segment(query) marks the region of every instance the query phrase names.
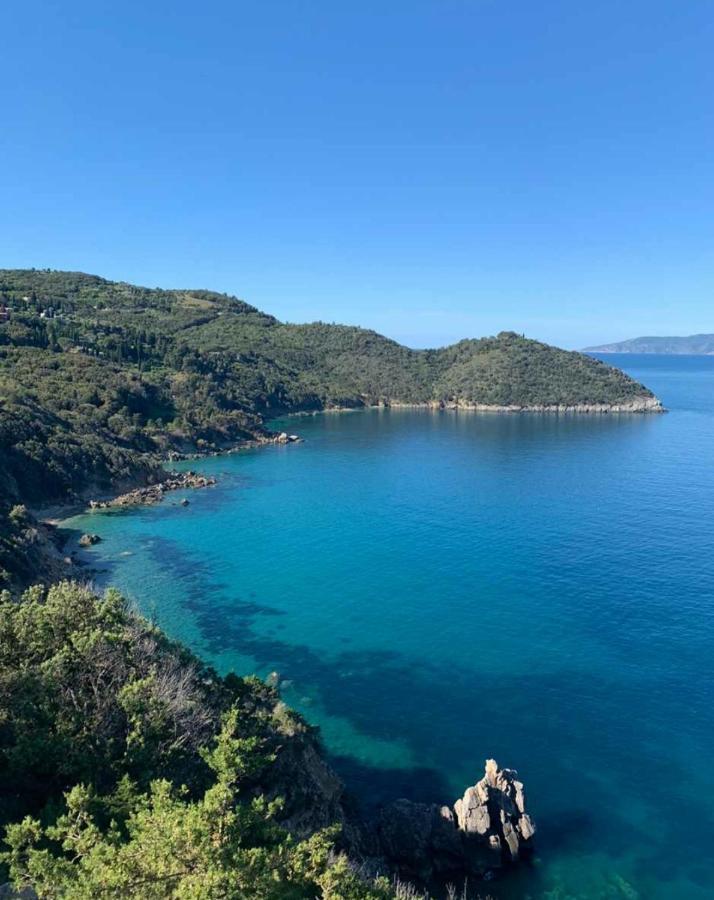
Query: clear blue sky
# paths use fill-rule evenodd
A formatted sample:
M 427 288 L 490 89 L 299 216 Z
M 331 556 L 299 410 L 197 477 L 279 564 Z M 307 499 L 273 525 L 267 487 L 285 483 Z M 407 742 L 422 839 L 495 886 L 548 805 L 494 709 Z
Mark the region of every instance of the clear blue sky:
M 236 294 L 283 319 L 341 321 L 372 327 L 416 347 L 512 329 L 568 347 L 650 333 L 714 332 L 714 3 L 710 0 L 379 0 L 254 0 L 247 2 L 136 0 L 7 0 L 1 5 L 0 266 L 77 269 L 152 286 L 212 288 Z

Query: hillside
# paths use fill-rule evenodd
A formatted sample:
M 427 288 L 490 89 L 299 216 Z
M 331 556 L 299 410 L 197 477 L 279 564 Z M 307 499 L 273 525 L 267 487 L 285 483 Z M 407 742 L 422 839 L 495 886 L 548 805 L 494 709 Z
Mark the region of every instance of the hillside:
M 698 334 L 689 336 L 675 337 L 653 336 L 640 337 L 618 342 L 585 348 L 584 352 L 649 354 L 688 355 L 714 355 L 714 334 Z
M 436 350 L 411 350 L 370 330 L 320 323 L 288 325 L 233 297 L 204 290 L 148 289 L 80 273 L 30 270 L 0 270 L 0 581 L 27 581 L 21 574 L 34 571 L 37 539 L 22 511 L 8 519 L 12 504 L 39 505 L 70 502 L 88 491 L 99 492 L 159 477 L 161 461 L 170 453 L 199 452 L 271 437 L 265 422 L 276 413 L 381 404 L 414 404 L 649 411 L 661 408 L 650 392 L 621 372 L 585 355 L 560 350 L 509 332 Z

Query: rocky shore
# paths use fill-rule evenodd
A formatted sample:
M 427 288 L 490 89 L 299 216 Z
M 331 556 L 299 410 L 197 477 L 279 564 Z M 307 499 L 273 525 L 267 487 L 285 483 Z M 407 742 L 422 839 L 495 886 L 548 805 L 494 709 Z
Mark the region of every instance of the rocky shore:
M 506 405 L 475 403 L 459 400 L 446 401 L 442 400 L 409 403 L 386 398 L 378 403 L 365 402 L 364 404 L 351 406 L 330 406 L 323 408 L 286 413 L 291 416 L 312 416 L 324 413 L 333 413 L 354 412 L 365 409 L 423 409 L 457 411 L 470 411 L 483 413 L 512 414 L 526 413 L 603 415 L 612 414 L 659 414 L 667 411 L 659 399 L 653 396 L 635 398 L 631 400 L 612 404 L 593 403 L 589 404 L 558 404 Z
M 389 868 L 401 877 L 427 885 L 437 881 L 492 878 L 498 870 L 502 870 L 532 855 L 535 826 L 526 809 L 524 785 L 518 780 L 516 771 L 499 767 L 494 759 L 485 762 L 485 775 L 451 806 L 416 803 L 406 800 L 397 800 L 382 809 L 376 827 L 376 833 L 381 852 Z
M 277 756 L 270 786 L 264 786 L 267 796 L 282 796 L 286 804 L 280 817 L 281 823 L 296 834 L 305 836 L 336 822 L 341 826 L 341 846 L 353 863 L 371 876 L 384 875 L 414 885 L 417 896 L 441 897 L 447 885 L 474 886 L 504 876 L 516 865 L 527 862 L 533 857 L 536 827 L 526 808 L 525 789 L 515 770 L 500 768 L 494 759 L 486 760 L 484 775 L 450 806 L 397 799 L 382 807 L 374 818 L 363 819 L 356 810 L 345 787 L 325 759 L 319 746 L 308 733 L 284 742 Z
M 211 476 L 204 476 L 191 470 L 183 472 L 173 472 L 160 481 L 135 488 L 110 499 L 88 500 L 89 509 L 102 509 L 156 504 L 162 501 L 167 493 L 177 490 L 202 488 L 216 485 L 217 479 Z M 299 443 L 301 439 L 298 435 L 281 432 L 273 435 L 268 441 L 251 441 L 223 450 L 201 454 L 195 454 L 193 458 L 204 458 L 210 455 L 217 456 L 254 446 L 263 446 L 268 443 L 281 444 Z M 174 461 L 184 457 L 174 453 L 169 458 Z M 188 501 L 183 501 L 181 505 L 188 505 Z
M 109 500 L 89 500 L 89 509 L 101 509 L 155 504 L 161 502 L 167 493 L 177 490 L 209 487 L 216 484 L 216 479 L 211 476 L 204 476 L 192 471 L 170 473 L 167 478 L 153 484 L 136 488 Z
M 474 403 L 459 400 L 409 404 L 396 401 L 385 400 L 379 407 L 394 408 L 420 408 L 500 413 L 522 413 L 527 412 L 568 414 L 572 413 L 589 414 L 632 413 L 662 413 L 666 411 L 659 399 L 654 397 L 639 397 L 631 400 L 613 404 L 577 404 L 571 405 L 561 404 L 505 405 Z

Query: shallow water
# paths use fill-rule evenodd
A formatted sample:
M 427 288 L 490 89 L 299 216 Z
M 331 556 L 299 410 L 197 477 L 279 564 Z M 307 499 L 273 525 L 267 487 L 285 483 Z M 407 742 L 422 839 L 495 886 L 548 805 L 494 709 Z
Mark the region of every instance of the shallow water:
M 306 440 L 204 461 L 199 468 L 220 478 L 217 487 L 188 493 L 190 508 L 179 507 L 179 492 L 157 507 L 74 517 L 66 526 L 100 533 L 104 541 L 85 555 L 105 570 L 100 581 L 117 584 L 166 629 L 223 670 L 282 673 L 285 699 L 321 726 L 334 763 L 366 804 L 401 795 L 428 800 L 452 800 L 480 775 L 487 755 L 520 771 L 539 830 L 535 869 L 488 887 L 501 897 L 706 898 L 714 896 L 714 704 L 714 358 L 621 356 L 610 359 L 652 387 L 671 411 L 666 416 L 594 416 L 510 415 L 396 410 L 295 418 L 287 424 Z

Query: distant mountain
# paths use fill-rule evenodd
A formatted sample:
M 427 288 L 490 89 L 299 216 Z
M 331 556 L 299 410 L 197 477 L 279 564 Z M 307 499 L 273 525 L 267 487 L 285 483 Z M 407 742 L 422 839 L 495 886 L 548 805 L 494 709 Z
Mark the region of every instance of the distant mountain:
M 714 355 L 714 334 L 698 334 L 689 336 L 675 337 L 652 336 L 640 337 L 624 341 L 585 348 L 585 352 L 657 354 L 684 355 Z

